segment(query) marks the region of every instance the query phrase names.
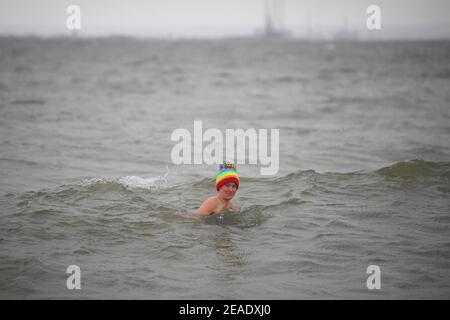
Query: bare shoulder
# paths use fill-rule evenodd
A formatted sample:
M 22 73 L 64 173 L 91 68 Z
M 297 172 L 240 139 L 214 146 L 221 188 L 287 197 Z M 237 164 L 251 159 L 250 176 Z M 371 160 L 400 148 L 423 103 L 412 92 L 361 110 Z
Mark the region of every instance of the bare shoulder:
M 196 212 L 196 214 L 203 215 L 209 215 L 214 213 L 215 212 L 218 205 L 218 199 L 214 196 L 205 200 L 200 207 Z
M 218 200 L 216 196 L 213 196 L 209 197 L 209 198 L 204 201 L 206 201 L 217 204 L 218 202 Z
M 205 204 L 209 206 L 217 207 L 219 203 L 219 202 L 216 196 L 212 196 L 205 200 L 203 204 Z

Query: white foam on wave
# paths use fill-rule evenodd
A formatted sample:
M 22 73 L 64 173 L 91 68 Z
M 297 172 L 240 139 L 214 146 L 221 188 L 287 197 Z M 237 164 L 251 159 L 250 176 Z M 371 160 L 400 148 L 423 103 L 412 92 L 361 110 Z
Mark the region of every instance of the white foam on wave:
M 76 184 L 83 186 L 88 186 L 98 184 L 117 183 L 121 185 L 127 189 L 155 189 L 160 188 L 168 184 L 167 177 L 170 172 L 166 172 L 164 175 L 160 176 L 145 178 L 137 176 L 127 176 L 119 178 L 114 179 L 108 178 L 90 178 L 81 180 Z
M 162 185 L 167 182 L 165 178 L 161 177 L 156 177 L 144 178 L 136 176 L 126 176 L 121 178 L 117 180 L 117 182 L 125 187 L 125 188 L 130 189 L 140 188 L 141 189 L 152 189 L 160 187 Z
M 110 182 L 114 181 L 112 179 L 100 178 L 87 178 L 80 181 L 75 182 L 76 185 L 85 186 L 87 186 L 95 184 L 101 184 Z

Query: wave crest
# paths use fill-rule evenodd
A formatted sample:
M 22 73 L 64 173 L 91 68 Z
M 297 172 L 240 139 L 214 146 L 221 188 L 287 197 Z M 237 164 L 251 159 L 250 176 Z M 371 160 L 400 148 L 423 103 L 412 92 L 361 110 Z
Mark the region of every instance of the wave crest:
M 118 188 L 121 189 L 133 190 L 134 189 L 148 189 L 146 190 L 158 189 L 162 187 L 167 185 L 167 172 L 165 175 L 161 176 L 146 178 L 135 176 L 127 176 L 116 179 L 100 178 L 95 178 L 85 179 L 79 182 L 78 185 L 90 187 L 95 188 L 103 188 L 107 187 L 114 189 Z
M 393 177 L 419 177 L 423 176 L 428 177 L 450 177 L 450 162 L 433 162 L 416 159 L 407 161 L 398 162 L 390 166 L 385 167 L 375 171 L 375 173 L 382 175 Z

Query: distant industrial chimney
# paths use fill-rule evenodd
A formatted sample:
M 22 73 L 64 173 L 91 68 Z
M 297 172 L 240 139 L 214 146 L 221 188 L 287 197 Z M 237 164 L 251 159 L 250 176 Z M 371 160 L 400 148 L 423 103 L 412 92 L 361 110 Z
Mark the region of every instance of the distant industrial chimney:
M 284 15 L 284 0 L 264 0 L 265 14 L 265 23 L 264 36 L 272 38 L 282 38 L 290 36 L 284 29 L 284 21 L 283 23 Z

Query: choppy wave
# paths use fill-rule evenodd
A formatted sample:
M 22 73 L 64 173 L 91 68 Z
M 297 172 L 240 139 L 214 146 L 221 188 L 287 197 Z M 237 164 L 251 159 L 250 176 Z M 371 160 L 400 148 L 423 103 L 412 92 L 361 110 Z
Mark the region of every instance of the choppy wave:
M 308 178 L 313 179 L 319 177 L 334 177 L 347 178 L 363 176 L 369 177 L 373 174 L 392 177 L 440 177 L 445 178 L 450 177 L 450 162 L 435 162 L 418 159 L 401 161 L 385 167 L 371 171 L 337 172 L 329 172 L 321 173 L 314 170 L 300 170 L 289 173 L 284 176 L 269 181 L 280 183 L 288 181 L 293 181 Z M 249 182 L 261 180 L 257 178 L 247 178 Z M 245 176 L 242 180 L 246 181 Z
M 253 41 L 136 41 L 119 37 L 106 39 L 73 39 L 1 38 L 1 99 L 0 220 L 0 298 L 162 298 L 198 299 L 211 298 L 254 299 L 289 298 L 399 298 L 448 297 L 450 292 L 449 217 L 448 128 L 449 114 L 445 79 L 449 77 L 449 42 L 372 44 Z M 167 161 L 173 144 L 169 139 L 172 129 L 191 128 L 193 120 L 203 120 L 206 128 L 280 128 L 280 175 L 269 177 L 242 175 L 242 185 L 235 199 L 242 206 L 240 213 L 199 219 L 192 214 L 204 200 L 215 193 L 212 170 L 203 166 L 177 171 L 178 175 L 164 175 L 164 170 L 153 172 Z M 380 264 L 386 285 L 378 294 L 365 288 L 366 269 L 369 264 Z M 82 269 L 82 290 L 68 292 L 63 279 L 66 266 L 77 263 Z M 383 158 L 393 162 L 379 165 Z M 418 160 L 400 161 L 421 158 L 437 162 Z
M 376 177 L 396 177 L 400 178 L 423 177 L 443 178 L 445 183 L 450 176 L 450 162 L 434 162 L 415 159 L 417 160 L 402 161 L 373 171 L 359 171 L 343 173 L 333 172 L 320 173 L 313 170 L 300 170 L 292 172 L 280 177 L 241 177 L 242 184 L 245 188 L 253 192 L 267 191 L 266 187 L 275 185 L 283 192 L 274 197 L 264 207 L 280 207 L 288 205 L 301 205 L 307 202 L 300 194 L 309 194 L 314 191 L 331 193 L 336 192 L 333 188 L 337 186 L 345 188 L 355 185 L 375 186 L 381 181 Z M 179 194 L 183 190 L 190 195 L 195 195 L 195 192 L 213 192 L 213 181 L 209 177 L 185 183 L 179 183 L 167 172 L 159 176 L 151 177 L 127 176 L 116 178 L 86 178 L 76 181 L 72 184 L 63 185 L 54 189 L 33 191 L 22 194 L 32 195 L 38 197 L 45 195 L 46 197 L 57 196 L 58 198 L 69 197 L 75 194 L 94 194 L 98 192 L 103 193 L 112 191 L 136 193 L 136 195 L 150 191 L 154 195 L 163 194 L 164 198 L 172 194 Z M 299 188 L 302 192 L 295 192 Z
M 264 212 L 265 207 L 257 205 L 253 205 L 234 212 L 221 213 L 213 215 L 199 218 L 205 223 L 226 226 L 234 226 L 242 228 L 249 228 L 261 225 L 263 223 L 269 219 L 270 215 Z
M 358 203 L 367 198 L 378 198 L 387 195 L 386 190 L 393 192 L 408 192 L 410 184 L 406 185 L 402 182 L 406 178 L 430 177 L 430 180 L 418 179 L 408 180 L 425 193 L 431 193 L 435 197 L 445 198 L 449 193 L 450 162 L 432 162 L 420 160 L 412 160 L 399 162 L 374 171 L 339 173 L 332 172 L 320 173 L 313 170 L 299 170 L 280 177 L 265 178 L 255 177 L 242 177 L 242 187 L 237 198 L 243 209 L 237 214 L 216 215 L 205 220 L 208 224 L 232 225 L 244 228 L 258 226 L 265 223 L 273 214 L 294 210 L 312 210 L 325 206 L 329 211 L 347 207 L 349 199 Z M 123 217 L 129 212 L 136 211 L 166 220 L 183 221 L 185 217 L 191 217 L 203 200 L 214 193 L 213 182 L 208 178 L 180 184 L 167 172 L 159 176 L 150 177 L 126 176 L 114 179 L 106 178 L 93 178 L 83 179 L 55 188 L 15 194 L 5 194 L 5 200 L 18 207 L 21 214 L 31 213 L 35 216 L 54 211 L 78 210 L 101 214 L 106 210 Z M 391 205 L 396 206 L 403 201 L 401 197 L 393 199 Z M 369 219 L 380 214 L 366 215 Z
M 301 170 L 273 178 L 242 177 L 243 188 L 238 193 L 241 210 L 204 217 L 194 216 L 194 211 L 207 196 L 215 191 L 210 177 L 182 183 L 168 173 L 153 177 L 126 176 L 114 179 L 104 178 L 82 179 L 56 188 L 15 194 L 10 192 L 0 199 L 7 213 L 2 216 L 0 244 L 4 253 L 5 266 L 11 266 L 2 270 L 26 289 L 32 267 L 24 274 L 12 269 L 20 257 L 15 253 L 26 247 L 28 253 L 19 259 L 31 263 L 39 256 L 45 257 L 44 268 L 59 268 L 52 263 L 61 259 L 72 265 L 74 260 L 110 274 L 109 263 L 116 260 L 132 282 L 124 282 L 125 289 L 140 279 L 138 269 L 166 270 L 168 265 L 193 265 L 197 268 L 204 268 L 199 259 L 210 261 L 208 267 L 212 270 L 223 270 L 223 263 L 239 269 L 249 263 L 256 266 L 252 273 L 263 275 L 267 266 L 269 271 L 292 272 L 301 276 L 319 274 L 335 275 L 335 268 L 354 268 L 350 261 L 358 261 L 369 254 L 371 261 L 363 261 L 364 267 L 373 262 L 401 268 L 414 262 L 417 257 L 434 260 L 445 276 L 444 267 L 448 265 L 448 221 L 449 163 L 413 160 L 399 162 L 373 171 L 340 173 L 336 172 L 321 173 L 311 170 Z M 175 275 L 155 279 L 160 286 L 167 287 L 167 283 L 181 283 Z M 92 257 L 100 260 L 99 264 L 91 265 Z M 210 257 L 215 257 L 219 261 L 211 265 Z M 398 262 L 397 256 L 406 257 L 403 262 Z M 49 272 L 44 275 L 52 280 L 53 275 Z M 12 289 L 3 285 L 5 292 Z
M 406 161 L 398 162 L 394 164 L 380 169 L 375 171 L 377 173 L 383 175 L 394 177 L 450 177 L 450 162 L 433 162 L 421 160 L 412 160 Z
M 103 178 L 92 178 L 84 179 L 76 183 L 79 185 L 94 188 L 92 189 L 100 188 L 104 189 L 105 186 L 109 187 L 113 189 L 118 188 L 123 188 L 128 190 L 139 189 L 144 189 L 151 190 L 161 188 L 167 185 L 168 179 L 167 181 L 168 172 L 161 176 L 146 178 L 135 176 L 127 176 L 115 179 Z

